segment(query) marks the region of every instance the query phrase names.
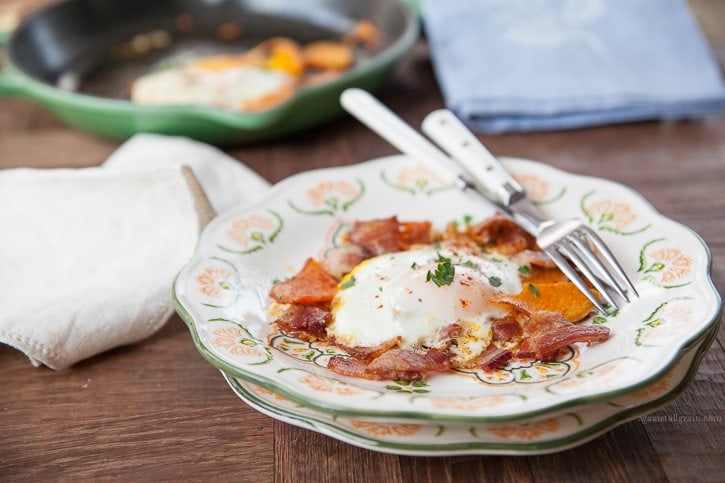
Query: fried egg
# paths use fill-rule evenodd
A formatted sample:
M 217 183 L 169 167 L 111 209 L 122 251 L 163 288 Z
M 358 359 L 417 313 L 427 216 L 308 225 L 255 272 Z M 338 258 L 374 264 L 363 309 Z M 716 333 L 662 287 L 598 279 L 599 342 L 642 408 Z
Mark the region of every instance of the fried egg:
M 245 110 L 245 106 L 254 105 L 265 99 L 274 99 L 292 91 L 295 81 L 293 77 L 283 70 L 271 69 L 248 65 L 240 65 L 232 63 L 222 66 L 215 64 L 207 67 L 202 63 L 190 66 L 169 68 L 142 76 L 135 80 L 132 87 L 131 98 L 136 103 L 148 105 L 206 105 L 231 109 Z
M 491 320 L 505 315 L 507 310 L 488 301 L 497 294 L 518 294 L 522 290 L 517 266 L 509 261 L 478 253 L 466 254 L 443 248 L 439 250 L 428 247 L 376 256 L 362 262 L 343 278 L 332 304 L 333 321 L 327 328 L 328 334 L 341 344 L 351 347 L 371 347 L 398 337 L 402 348 L 437 347 L 441 345 L 440 334 L 442 329 L 456 322 L 461 327 L 456 346 L 451 348 L 455 361 L 462 365 L 478 356 L 491 342 Z M 443 280 L 439 287 L 435 282 L 437 268 L 448 259 L 454 268 L 452 280 Z

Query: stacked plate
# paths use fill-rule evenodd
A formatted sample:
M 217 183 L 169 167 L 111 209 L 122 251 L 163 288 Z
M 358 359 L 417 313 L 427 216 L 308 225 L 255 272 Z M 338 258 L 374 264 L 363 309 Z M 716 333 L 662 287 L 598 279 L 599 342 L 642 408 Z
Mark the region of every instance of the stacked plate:
M 417 382 L 371 381 L 342 377 L 326 369 L 327 362 L 339 349 L 321 344 L 309 343 L 270 330 L 267 293 L 276 279 L 293 275 L 309 256 L 321 258 L 325 250 L 338 245 L 351 222 L 397 215 L 400 220 L 431 220 L 436 227 L 486 218 L 495 212 L 492 207 L 443 183 L 426 165 L 401 155 L 347 167 L 319 170 L 296 175 L 276 185 L 264 200 L 217 217 L 205 230 L 195 256 L 180 273 L 174 285 L 177 310 L 188 325 L 200 354 L 223 372 L 233 391 L 246 403 L 269 416 L 369 449 L 403 454 L 444 455 L 470 453 L 525 454 L 555 451 L 581 444 L 626 421 L 655 410 L 674 399 L 695 375 L 699 362 L 716 334 L 722 302 L 709 277 L 711 255 L 701 239 L 691 230 L 659 214 L 637 192 L 610 181 L 570 174 L 530 160 L 504 159 L 505 165 L 551 218 L 581 217 L 600 233 L 635 283 L 641 297 L 614 316 L 593 316 L 585 323 L 609 326 L 612 336 L 607 342 L 591 346 L 573 345 L 554 362 L 513 362 L 498 371 L 458 371 Z

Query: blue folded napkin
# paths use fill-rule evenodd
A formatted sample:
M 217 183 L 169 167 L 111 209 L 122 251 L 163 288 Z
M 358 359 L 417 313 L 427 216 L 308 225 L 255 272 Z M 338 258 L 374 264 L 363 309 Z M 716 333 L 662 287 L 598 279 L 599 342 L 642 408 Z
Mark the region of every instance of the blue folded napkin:
M 488 132 L 564 129 L 600 124 L 660 118 L 690 118 L 718 112 L 725 106 L 725 88 L 717 65 L 698 27 L 685 4 L 680 0 L 452 0 L 423 0 L 423 15 L 436 74 L 448 106 L 473 128 Z

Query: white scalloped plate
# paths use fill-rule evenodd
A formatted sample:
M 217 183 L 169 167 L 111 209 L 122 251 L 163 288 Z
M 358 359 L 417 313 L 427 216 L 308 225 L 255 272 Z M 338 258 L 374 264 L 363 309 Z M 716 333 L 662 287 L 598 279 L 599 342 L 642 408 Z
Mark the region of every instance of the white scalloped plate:
M 345 378 L 324 368 L 335 348 L 301 342 L 285 336 L 270 337 L 267 294 L 275 278 L 293 275 L 309 256 L 320 256 L 338 242 L 339 234 L 353 221 L 397 215 L 401 220 L 431 219 L 437 228 L 470 214 L 477 220 L 492 215 L 493 207 L 443 184 L 425 165 L 403 156 L 393 156 L 353 166 L 312 171 L 296 175 L 276 185 L 264 200 L 220 215 L 205 229 L 194 257 L 180 272 L 174 285 L 176 308 L 191 330 L 197 348 L 208 361 L 229 374 L 265 388 L 308 407 L 344 416 L 437 421 L 441 423 L 485 424 L 516 420 L 562 409 L 609 400 L 649 386 L 674 367 L 689 346 L 715 324 L 720 314 L 721 300 L 710 279 L 710 252 L 693 231 L 655 211 L 637 192 L 611 181 L 570 174 L 537 162 L 505 158 L 504 163 L 546 212 L 556 218 L 583 217 L 599 232 L 631 276 L 641 297 L 614 317 L 594 318 L 585 323 L 605 323 L 614 334 L 607 342 L 589 347 L 575 345 L 555 363 L 511 364 L 499 371 L 456 372 L 434 376 L 424 383 L 406 384 Z
M 350 444 L 377 451 L 418 456 L 436 456 L 466 454 L 541 454 L 564 450 L 580 445 L 628 421 L 641 417 L 666 405 L 679 395 L 696 373 L 700 361 L 718 333 L 714 327 L 704 339 L 687 351 L 673 369 L 662 378 L 641 390 L 608 401 L 509 423 L 486 425 L 435 424 L 428 422 L 378 420 L 367 418 L 342 417 L 304 407 L 263 388 L 222 373 L 232 389 L 246 404 L 271 417 L 293 425 L 318 432 Z

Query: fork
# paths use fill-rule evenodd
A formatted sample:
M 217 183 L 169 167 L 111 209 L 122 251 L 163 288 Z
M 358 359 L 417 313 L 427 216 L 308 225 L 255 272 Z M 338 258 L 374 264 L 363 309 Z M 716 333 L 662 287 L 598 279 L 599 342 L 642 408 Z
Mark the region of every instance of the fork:
M 548 218 L 528 198 L 525 191 L 476 137 L 452 112 L 446 109 L 440 109 L 429 114 L 424 120 L 422 126 L 423 131 L 449 154 L 469 175 L 478 189 L 497 199 L 520 225 L 535 237 L 538 245 L 602 314 L 610 313 L 580 275 L 584 276 L 608 304 L 610 309 L 619 310 L 620 306 L 613 295 L 617 295 L 627 302 L 631 302 L 630 297 L 638 297 L 637 291 L 619 263 L 599 235 L 579 219 L 559 221 Z
M 345 109 L 402 152 L 418 159 L 432 161 L 447 169 L 449 179 L 453 176 L 454 184 L 458 187 L 481 195 L 517 221 L 524 229 L 536 237 L 537 243 L 556 265 L 593 304 L 600 313 L 607 315 L 621 307 L 614 295 L 627 302 L 638 295 L 630 279 L 602 239 L 580 219 L 558 221 L 548 218 L 527 197 L 524 189 L 451 111 L 443 109 L 432 112 L 424 119 L 422 130 L 449 154 L 450 158 L 424 138 L 371 95 L 359 89 L 348 89 L 341 95 L 341 103 Z M 585 277 L 606 303 L 601 302 L 585 280 Z

